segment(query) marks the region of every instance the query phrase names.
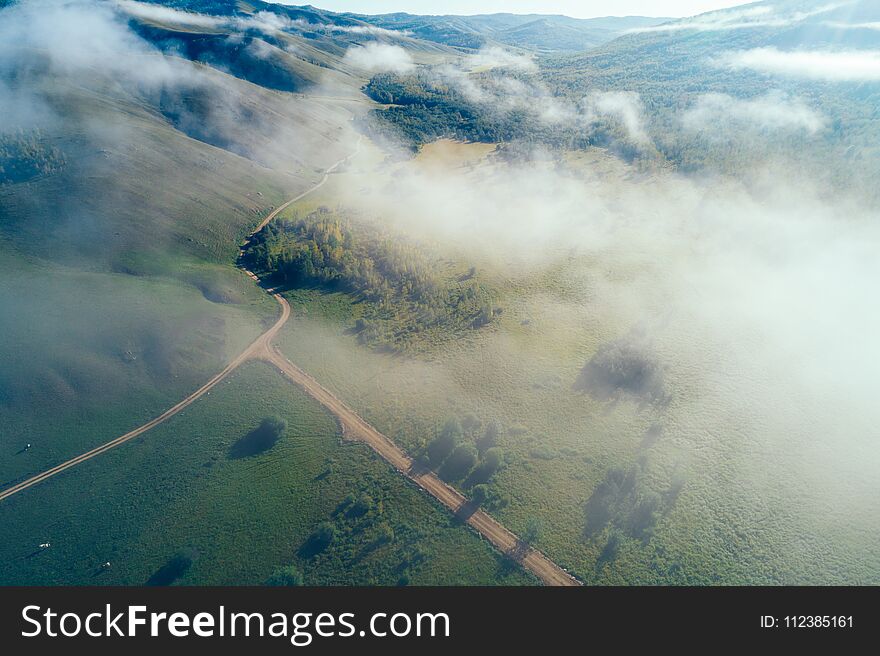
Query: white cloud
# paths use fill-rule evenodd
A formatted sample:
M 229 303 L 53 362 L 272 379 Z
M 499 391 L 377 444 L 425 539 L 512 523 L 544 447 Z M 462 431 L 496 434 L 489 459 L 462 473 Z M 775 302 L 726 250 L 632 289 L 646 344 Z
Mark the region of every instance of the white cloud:
M 826 119 L 809 107 L 800 99 L 790 99 L 779 93 L 772 92 L 763 96 L 746 100 L 735 98 L 725 94 L 707 94 L 699 97 L 697 101 L 682 117 L 682 125 L 689 130 L 713 133 L 718 130 L 732 125 L 738 128 L 742 127 L 765 130 L 803 131 L 813 135 L 825 127 Z
M 372 42 L 362 46 L 353 46 L 348 49 L 345 55 L 345 60 L 349 63 L 370 72 L 387 72 L 404 73 L 414 69 L 414 63 L 409 53 L 401 47 L 376 42 Z
M 0 24 L 0 60 L 11 66 L 21 66 L 21 61 L 33 56 L 26 49 L 43 52 L 53 71 L 61 73 L 73 73 L 85 70 L 106 71 L 123 79 L 154 87 L 190 74 L 180 61 L 144 56 L 156 54 L 156 49 L 129 30 L 119 15 L 113 11 L 112 5 L 81 0 L 59 3 L 48 0 L 32 0 L 30 2 L 13 5 L 3 10 L 4 16 Z
M 713 12 L 675 22 L 641 28 L 635 28 L 629 31 L 633 33 L 683 31 L 687 30 L 700 31 L 720 31 L 767 27 L 785 27 L 805 20 L 809 18 L 827 13 L 853 2 L 842 2 L 818 7 L 812 10 L 783 13 L 778 13 L 776 8 L 765 5 L 725 11 Z
M 718 64 L 734 70 L 747 69 L 762 73 L 827 81 L 865 81 L 880 80 L 880 51 L 812 51 L 806 50 L 782 51 L 771 47 L 724 53 L 717 61 Z
M 629 92 L 614 91 L 612 92 L 593 92 L 584 99 L 584 105 L 588 114 L 593 116 L 610 118 L 621 123 L 632 140 L 637 143 L 643 144 L 650 141 L 644 125 L 643 109 L 640 97 L 637 93 Z
M 287 23 L 287 27 L 314 32 L 340 33 L 375 36 L 382 36 L 394 38 L 409 36 L 411 32 L 407 30 L 392 30 L 370 25 L 338 25 L 330 23 L 316 23 L 308 21 L 304 19 L 293 19 L 295 20 L 284 19 Z
M 851 29 L 855 30 L 862 29 L 880 31 L 880 22 L 851 23 L 837 22 L 825 22 L 824 25 L 838 29 Z
M 496 46 L 484 46 L 476 53 L 466 58 L 467 65 L 473 68 L 510 68 L 527 71 L 535 70 L 537 68 L 532 58 L 524 55 L 520 55 Z
M 340 25 L 326 25 L 322 26 L 326 31 L 353 34 L 361 34 L 375 36 L 382 36 L 394 38 L 399 38 L 409 36 L 413 33 L 407 30 L 391 30 L 375 26 L 367 25 L 344 26 Z
M 223 18 L 179 10 L 167 7 L 139 2 L 132 0 L 117 0 L 118 7 L 131 16 L 145 20 L 191 27 L 215 29 L 220 27 L 226 22 Z
M 190 28 L 220 30 L 246 30 L 253 29 L 269 34 L 295 27 L 298 22 L 268 11 L 260 11 L 252 16 L 242 17 L 229 17 L 213 16 L 130 0 L 116 0 L 117 6 L 128 15 L 144 20 Z
M 314 23 L 301 19 L 293 19 L 265 10 L 257 12 L 251 16 L 241 16 L 229 17 L 213 16 L 130 0 L 116 0 L 117 6 L 130 16 L 161 23 L 200 29 L 257 30 L 267 34 L 295 30 L 302 30 L 318 32 L 357 34 L 398 38 L 409 35 L 408 31 L 396 31 L 368 25 L 336 25 L 328 23 Z

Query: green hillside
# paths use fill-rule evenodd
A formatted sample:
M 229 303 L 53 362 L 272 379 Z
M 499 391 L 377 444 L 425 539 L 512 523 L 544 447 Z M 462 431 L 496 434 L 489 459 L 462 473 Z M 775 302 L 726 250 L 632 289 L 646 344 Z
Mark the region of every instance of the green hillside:
M 277 349 L 426 467 L 587 584 L 848 584 L 880 581 L 871 385 L 878 353 L 871 338 L 880 324 L 873 297 L 880 146 L 879 9 L 869 0 L 838 6 L 819 0 L 775 0 L 679 20 L 498 14 L 473 16 L 363 15 L 245 0 L 0 2 L 0 477 L 0 491 L 142 425 L 202 386 L 276 321 L 280 307 L 265 289 L 284 295 L 293 312 L 275 339 Z M 330 414 L 265 363 L 249 362 L 192 405 L 148 433 L 0 502 L 0 584 L 264 584 L 285 571 L 305 584 L 535 584 L 533 579 L 362 444 L 346 443 Z M 271 210 L 311 189 L 257 232 Z
M 185 7 L 224 16 L 222 22 L 206 23 L 204 18 L 129 15 L 104 5 L 75 4 L 41 12 L 24 2 L 4 9 L 3 29 L 30 35 L 0 55 L 0 90 L 9 121 L 0 129 L 0 327 L 0 487 L 4 488 L 105 442 L 153 418 L 204 383 L 275 320 L 278 305 L 235 266 L 241 242 L 273 207 L 319 182 L 324 170 L 350 153 L 356 143 L 352 124 L 370 105 L 358 90 L 366 78 L 344 58 L 349 46 L 371 39 L 359 33 L 308 29 L 272 35 L 237 24 L 230 16 L 253 16 L 254 8 L 187 3 Z M 534 583 L 446 513 L 418 494 L 363 447 L 341 445 L 330 417 L 263 365 L 251 365 L 216 394 L 214 405 L 185 411 L 179 421 L 24 494 L 1 506 L 6 535 L 2 584 L 139 584 L 167 579 L 162 566 L 191 558 L 195 564 L 183 583 L 263 584 L 276 569 L 294 565 L 310 584 Z M 230 457 L 228 451 L 274 408 L 289 421 L 291 440 L 264 462 Z M 334 522 L 341 537 L 327 553 L 306 555 L 303 546 L 322 521 Z M 376 500 L 367 514 L 338 511 L 351 495 Z M 278 476 L 254 487 L 253 467 L 273 461 Z M 446 50 L 436 44 L 413 43 L 414 57 L 431 57 Z M 49 540 L 58 547 L 39 559 L 31 558 L 33 544 Z M 290 19 L 320 20 L 319 12 L 279 10 Z M 205 504 L 222 510 L 214 519 L 191 522 Z M 74 37 L 53 42 L 51 34 L 61 23 L 72 27 Z M 262 509 L 247 522 L 240 524 L 241 512 L 258 504 Z M 96 579 L 97 565 L 112 560 L 113 569 Z M 101 36 L 101 48 L 92 49 L 92 36 Z

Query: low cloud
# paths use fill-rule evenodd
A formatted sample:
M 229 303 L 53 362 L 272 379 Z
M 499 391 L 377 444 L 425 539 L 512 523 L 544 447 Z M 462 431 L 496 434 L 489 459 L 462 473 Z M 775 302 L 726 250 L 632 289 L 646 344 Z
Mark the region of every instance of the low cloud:
M 213 29 L 223 26 L 227 21 L 223 18 L 179 10 L 164 6 L 144 3 L 133 0 L 117 0 L 116 5 L 127 14 L 140 19 L 162 23 L 170 23 L 182 26 Z
M 400 38 L 409 36 L 413 33 L 408 30 L 391 30 L 369 25 L 328 25 L 317 26 L 321 29 L 331 32 L 339 33 L 358 34 L 374 36 L 381 36 L 393 38 Z
M 239 31 L 256 30 L 270 35 L 279 32 L 303 31 L 316 32 L 339 33 L 400 38 L 409 35 L 408 31 L 396 31 L 368 25 L 337 25 L 329 23 L 313 23 L 303 19 L 294 19 L 269 11 L 260 11 L 250 16 L 214 16 L 186 11 L 132 0 L 116 0 L 117 6 L 128 15 L 145 20 L 191 28 L 218 30 L 234 30 Z
M 485 46 L 476 53 L 466 58 L 466 64 L 472 68 L 509 68 L 526 71 L 533 71 L 537 69 L 535 62 L 530 57 L 517 54 L 496 46 Z
M 615 92 L 593 92 L 584 99 L 587 115 L 604 118 L 608 118 L 621 124 L 626 130 L 630 139 L 636 143 L 643 144 L 650 142 L 644 123 L 644 112 L 640 97 L 637 93 L 629 92 L 613 91 Z
M 752 99 L 740 99 L 724 94 L 707 94 L 699 97 L 695 104 L 682 116 L 682 124 L 685 129 L 712 134 L 726 127 L 731 127 L 772 131 L 801 131 L 811 134 L 821 131 L 826 125 L 825 117 L 812 109 L 799 99 L 791 99 L 780 93 L 771 93 Z
M 709 13 L 679 21 L 629 30 L 630 33 L 693 31 L 722 31 L 771 27 L 786 27 L 816 16 L 831 12 L 853 2 L 842 2 L 818 7 L 812 10 L 790 12 L 779 14 L 776 8 L 769 6 L 760 6 Z
M 852 30 L 871 30 L 880 31 L 880 22 L 851 23 L 837 22 L 825 22 L 824 25 L 837 29 Z
M 270 34 L 295 28 L 300 21 L 290 19 L 268 11 L 261 11 L 251 16 L 228 17 L 213 16 L 130 0 L 116 0 L 116 5 L 127 15 L 143 20 L 193 29 L 240 31 L 255 30 L 266 34 Z
M 627 32 L 634 33 L 665 32 L 690 30 L 707 31 L 733 29 L 743 26 L 753 26 L 760 20 L 766 21 L 766 17 L 774 11 L 769 7 L 756 7 L 747 9 L 722 12 L 714 12 L 679 21 L 632 29 Z
M 384 72 L 405 73 L 414 69 L 415 65 L 409 53 L 401 47 L 375 42 L 370 42 L 363 46 L 353 46 L 346 51 L 345 61 L 368 72 Z
M 759 73 L 834 82 L 869 81 L 880 80 L 880 51 L 873 50 L 857 51 L 829 51 L 807 50 L 782 51 L 772 47 L 729 52 L 715 60 L 718 65 L 734 70 L 751 70 Z
M 157 54 L 156 49 L 129 30 L 119 14 L 113 11 L 112 5 L 81 0 L 58 4 L 45 0 L 33 0 L 27 3 L 10 6 L 4 10 L 4 19 L 0 24 L 0 67 L 14 71 L 33 59 L 33 52 L 39 52 L 53 73 L 73 74 L 85 71 L 103 71 L 139 85 L 153 88 L 188 76 L 192 73 L 178 60 L 152 57 Z

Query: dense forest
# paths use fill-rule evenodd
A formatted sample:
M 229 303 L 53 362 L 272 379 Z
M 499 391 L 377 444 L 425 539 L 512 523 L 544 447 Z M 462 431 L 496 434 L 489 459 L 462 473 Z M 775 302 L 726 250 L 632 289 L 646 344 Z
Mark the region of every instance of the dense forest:
M 524 143 L 564 149 L 581 149 L 591 146 L 611 147 L 628 160 L 639 154 L 627 141 L 627 136 L 615 125 L 597 120 L 588 130 L 585 125 L 541 120 L 539 113 L 542 109 L 540 102 L 504 107 L 492 103 L 491 99 L 511 80 L 528 80 L 528 73 L 489 71 L 469 74 L 468 79 L 476 88 L 467 94 L 460 85 L 445 79 L 441 74 L 428 67 L 409 74 L 384 73 L 374 76 L 366 86 L 365 91 L 369 97 L 388 107 L 374 110 L 369 128 L 374 132 L 401 140 L 415 150 L 422 145 L 444 138 L 487 143 Z
M 371 78 L 364 91 L 384 108 L 373 110 L 368 128 L 375 134 L 396 139 L 416 151 L 422 145 L 443 138 L 490 143 L 518 144 L 523 153 L 535 145 L 550 150 L 577 150 L 592 147 L 606 148 L 628 162 L 668 165 L 687 173 L 702 172 L 736 175 L 753 173 L 760 164 L 788 168 L 832 188 L 854 190 L 866 197 L 880 200 L 876 181 L 880 136 L 876 119 L 880 84 L 868 83 L 843 86 L 825 82 L 773 79 L 771 83 L 754 73 L 726 71 L 724 75 L 705 63 L 707 57 L 691 57 L 688 50 L 668 52 L 666 42 L 659 36 L 645 42 L 632 53 L 626 50 L 632 39 L 621 39 L 604 49 L 580 55 L 537 58 L 538 71 L 521 71 L 505 68 L 451 75 L 440 68 L 426 66 L 407 74 L 383 73 Z M 696 129 L 684 120 L 701 99 L 714 95 L 721 104 L 778 102 L 783 111 L 811 111 L 822 124 L 816 130 L 765 128 L 730 119 L 718 120 Z M 581 113 L 585 99 L 595 92 L 627 92 L 635 101 L 634 110 L 647 138 L 635 144 L 617 119 L 585 115 L 550 121 L 541 114 L 555 103 Z M 648 54 L 667 62 L 661 72 L 643 60 Z M 517 88 L 539 93 L 524 99 L 516 97 Z
M 757 162 L 784 161 L 826 172 L 830 165 L 845 178 L 862 165 L 850 166 L 856 162 L 874 160 L 869 154 L 880 146 L 880 136 L 875 121 L 878 86 L 869 84 L 844 87 L 830 83 L 779 78 L 769 80 L 745 71 L 718 73 L 718 69 L 705 65 L 711 53 L 696 56 L 686 49 L 671 53 L 659 35 L 656 43 L 649 40 L 632 54 L 626 49 L 627 40 L 623 39 L 615 46 L 589 54 L 543 58 L 541 62 L 541 80 L 556 96 L 576 100 L 596 89 L 624 89 L 637 94 L 642 106 L 642 119 L 652 142 L 664 159 L 685 172 L 708 171 L 735 174 L 750 170 Z M 815 133 L 804 130 L 763 128 L 726 118 L 715 122 L 710 129 L 689 129 L 684 117 L 699 99 L 709 94 L 720 94 L 729 101 L 759 101 L 768 95 L 781 103 L 799 101 L 818 116 L 827 118 L 827 124 Z M 652 56 L 666 61 L 662 71 L 641 59 Z
M 394 351 L 408 351 L 414 347 L 420 334 L 427 332 L 453 334 L 458 330 L 478 328 L 487 325 L 500 310 L 493 305 L 491 292 L 476 280 L 473 272 L 456 276 L 417 244 L 390 233 L 376 223 L 364 220 L 355 221 L 340 211 L 322 207 L 307 215 L 288 220 L 276 219 L 254 236 L 245 255 L 246 262 L 254 270 L 289 288 L 320 286 L 347 292 L 365 301 L 363 313 L 353 328 L 361 343 Z

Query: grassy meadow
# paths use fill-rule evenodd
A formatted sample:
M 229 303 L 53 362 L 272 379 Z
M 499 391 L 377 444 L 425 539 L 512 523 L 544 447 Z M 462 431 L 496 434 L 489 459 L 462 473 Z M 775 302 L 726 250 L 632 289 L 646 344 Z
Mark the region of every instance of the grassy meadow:
M 217 389 L 152 432 L 0 504 L 0 523 L 7 529 L 0 550 L 0 584 L 200 584 L 260 585 L 279 569 L 293 564 L 307 585 L 378 584 L 530 584 L 533 580 L 401 477 L 363 445 L 341 441 L 334 419 L 266 363 L 246 364 Z M 255 445 L 249 436 L 263 418 L 272 414 L 287 421 L 287 432 L 274 446 Z M 319 551 L 309 538 L 324 521 L 334 526 L 335 539 Z M 175 569 L 174 558 L 183 556 L 189 564 Z M 53 546 L 42 551 L 36 546 L 45 541 Z

